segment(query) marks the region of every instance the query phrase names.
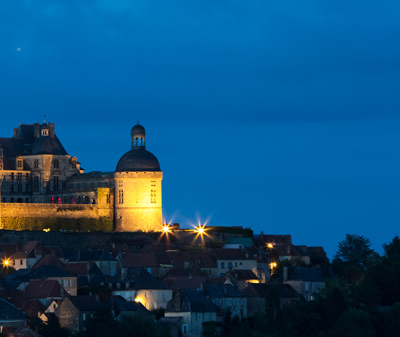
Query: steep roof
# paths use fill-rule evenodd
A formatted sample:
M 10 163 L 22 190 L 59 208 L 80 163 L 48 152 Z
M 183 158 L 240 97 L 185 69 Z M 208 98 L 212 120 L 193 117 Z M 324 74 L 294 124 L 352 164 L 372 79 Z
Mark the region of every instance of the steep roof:
M 141 289 L 149 289 L 160 290 L 167 289 L 167 287 L 144 269 L 145 268 L 139 267 L 130 267 L 127 271 L 127 276 L 125 282 L 133 283 L 133 288 L 138 290 Z
M 98 310 L 102 308 L 100 304 L 96 301 L 95 297 L 91 296 L 70 296 L 64 300 L 68 300 L 80 311 L 85 311 L 87 312 L 94 311 Z
M 209 296 L 215 298 L 239 297 L 243 297 L 243 296 L 239 291 L 237 288 L 230 284 L 207 283 L 203 285 L 203 291 L 206 296 Z
M 42 276 L 50 278 L 59 277 L 74 277 L 75 275 L 71 273 L 66 270 L 60 268 L 56 266 L 50 265 L 44 265 L 37 269 L 37 270 Z
M 55 255 L 51 254 L 47 254 L 45 255 L 44 255 L 37 261 L 33 267 L 35 269 L 37 269 L 43 266 L 54 266 L 59 268 L 63 268 L 64 267 L 64 263 L 59 260 Z
M 22 311 L 17 308 L 12 304 L 3 298 L 0 298 L 0 320 L 22 320 L 26 319 Z
M 175 295 L 173 299 L 168 302 L 166 312 L 192 312 L 202 313 L 209 312 L 220 313 L 220 309 L 212 302 L 204 296 L 201 292 L 194 290 L 182 290 Z
M 56 280 L 32 280 L 25 289 L 25 294 L 29 299 L 52 298 L 64 298 L 64 290 Z
M 125 267 L 135 267 L 139 266 L 144 267 L 158 267 L 159 265 L 153 253 L 127 253 L 123 256 L 122 261 L 122 265 Z

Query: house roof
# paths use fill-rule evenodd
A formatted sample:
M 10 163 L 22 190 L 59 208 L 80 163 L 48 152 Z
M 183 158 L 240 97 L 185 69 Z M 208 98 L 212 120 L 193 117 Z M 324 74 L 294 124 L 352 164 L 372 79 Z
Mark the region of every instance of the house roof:
M 203 285 L 203 291 L 206 296 L 209 296 L 215 298 L 222 298 L 243 297 L 243 296 L 239 291 L 237 288 L 230 284 L 207 283 Z
M 46 309 L 46 307 L 37 299 L 33 299 L 35 300 L 30 300 L 26 301 L 22 309 L 28 317 L 39 317 Z
M 173 299 L 168 302 L 166 312 L 195 312 L 200 313 L 211 312 L 220 313 L 220 309 L 212 302 L 204 296 L 201 292 L 194 290 L 182 290 L 175 295 Z
M 167 287 L 144 269 L 145 268 L 139 267 L 130 267 L 127 271 L 127 278 L 123 281 L 133 283 L 133 289 L 157 289 L 161 290 L 163 289 L 167 289 Z
M 31 280 L 25 289 L 25 295 L 30 299 L 38 298 L 36 299 L 45 298 L 64 298 L 64 290 L 56 280 Z
M 61 268 L 65 267 L 64 266 L 64 263 L 59 260 L 55 255 L 51 254 L 45 254 L 37 261 L 33 267 L 35 269 L 39 268 L 43 266 L 55 266 Z
M 104 305 L 107 309 L 115 311 L 114 312 L 115 316 L 118 316 L 120 312 L 136 312 L 136 311 L 148 314 L 152 314 L 139 302 L 129 302 L 125 300 L 122 296 L 111 296 L 104 304 Z
M 215 256 L 217 260 L 245 260 L 249 259 L 246 256 L 245 252 L 241 249 L 214 249 L 212 251 Z
M 179 290 L 180 289 L 198 289 L 202 286 L 200 285 L 205 283 L 207 279 L 206 277 L 178 277 L 174 279 L 167 279 L 162 282 L 167 285 L 169 289 Z
M 299 295 L 290 285 L 286 284 L 252 284 L 248 287 L 250 287 L 254 290 L 256 295 L 260 297 L 266 297 L 267 294 L 270 289 L 275 289 L 278 291 L 280 299 L 281 298 L 290 299 L 298 299 Z
M 293 268 L 288 268 L 288 275 L 287 280 L 289 281 L 294 280 L 299 281 L 320 282 L 324 282 L 326 277 L 325 276 L 322 269 L 318 268 L 310 267 L 305 267 L 297 266 Z
M 66 270 L 60 268 L 56 266 L 50 265 L 44 265 L 37 269 L 38 273 L 43 276 L 49 278 L 60 278 L 71 277 L 75 277 L 75 275 Z
M 86 262 L 78 262 L 76 263 L 69 263 L 65 264 L 63 268 L 67 271 L 77 276 L 79 275 L 81 276 L 90 274 L 89 273 L 88 263 Z
M 24 320 L 25 318 L 24 313 L 12 304 L 3 298 L 0 298 L 0 320 Z
M 16 329 L 12 334 L 13 337 L 41 337 L 41 335 L 40 335 L 31 329 L 27 327 L 20 327 Z
M 228 274 L 235 278 L 235 279 L 239 281 L 252 280 L 257 280 L 259 279 L 254 273 L 252 270 L 244 270 L 237 269 L 227 272 L 227 274 Z
M 122 265 L 125 267 L 158 267 L 159 265 L 153 253 L 125 253 L 122 259 Z
M 253 246 L 254 244 L 252 239 L 251 238 L 241 237 L 236 237 L 238 238 L 233 237 L 232 238 L 228 238 L 227 243 L 228 244 L 239 244 L 243 246 L 244 247 L 249 248 Z
M 91 296 L 69 296 L 69 297 L 64 300 L 64 301 L 68 300 L 80 311 L 87 311 L 85 312 L 96 311 L 100 309 L 101 309 L 101 305 L 96 301 L 95 297 Z
M 18 308 L 21 309 L 27 300 L 28 300 L 26 296 L 21 290 L 13 289 L 9 289 L 7 290 L 1 290 L 0 293 L 0 298 L 4 298 L 5 299 L 9 302 L 11 303 Z

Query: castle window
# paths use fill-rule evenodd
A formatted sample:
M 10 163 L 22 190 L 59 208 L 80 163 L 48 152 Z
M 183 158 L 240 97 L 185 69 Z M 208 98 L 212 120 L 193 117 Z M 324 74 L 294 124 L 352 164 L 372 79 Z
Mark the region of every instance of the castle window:
M 54 168 L 59 168 L 59 160 L 57 159 L 55 159 L 53 163 Z
M 17 180 L 20 181 L 22 180 L 22 173 L 18 173 L 17 176 Z
M 17 167 L 18 169 L 22 169 L 23 167 L 23 160 L 21 159 L 17 159 Z
M 18 193 L 22 192 L 22 186 L 23 185 L 19 184 L 17 186 L 17 192 L 20 192 Z
M 25 202 L 28 203 L 29 203 L 29 198 L 26 198 Z
M 156 183 L 155 181 L 151 181 L 151 203 L 156 203 Z
M 11 173 L 11 181 L 14 181 L 14 173 Z
M 38 168 L 39 166 L 39 161 L 40 160 L 36 159 L 34 161 L 34 168 Z
M 6 198 L 4 196 L 3 198 L 3 203 L 7 202 L 6 201 Z
M 120 190 L 119 193 L 119 204 L 123 204 L 124 200 L 123 199 L 123 190 Z
M 54 191 L 58 191 L 59 189 L 59 176 L 53 176 L 53 187 Z
M 156 203 L 156 190 L 151 190 L 151 203 Z
M 26 181 L 29 181 L 29 175 L 30 174 L 26 173 L 25 178 Z
M 11 187 L 11 193 L 15 192 L 14 191 L 14 185 L 12 182 Z
M 121 180 L 119 180 L 119 185 L 117 186 L 122 187 L 123 187 L 123 181 Z
M 39 176 L 34 176 L 33 181 L 33 191 L 35 192 L 39 192 Z
M 11 198 L 10 201 L 12 204 L 14 202 L 14 198 Z
M 106 197 L 106 203 L 109 204 L 110 204 L 111 200 L 110 199 L 110 194 L 107 194 Z

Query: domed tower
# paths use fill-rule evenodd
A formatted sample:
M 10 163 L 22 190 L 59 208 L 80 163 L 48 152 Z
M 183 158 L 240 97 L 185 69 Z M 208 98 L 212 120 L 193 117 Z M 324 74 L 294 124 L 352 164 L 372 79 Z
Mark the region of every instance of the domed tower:
M 114 174 L 115 188 L 115 223 L 117 231 L 159 231 L 162 227 L 162 198 L 161 183 L 163 176 L 158 160 L 153 154 L 145 149 L 145 128 L 137 123 L 132 129 L 131 133 L 132 145 L 131 150 L 124 154 L 119 161 Z

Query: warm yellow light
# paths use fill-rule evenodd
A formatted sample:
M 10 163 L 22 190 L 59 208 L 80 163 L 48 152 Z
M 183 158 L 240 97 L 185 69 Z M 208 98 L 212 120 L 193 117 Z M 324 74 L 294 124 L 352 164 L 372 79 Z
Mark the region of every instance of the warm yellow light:
M 10 262 L 8 258 L 2 260 L 3 267 L 8 267 Z
M 45 232 L 49 232 L 50 230 L 50 228 L 44 228 L 43 231 Z
M 139 303 L 143 304 L 144 302 L 142 298 L 140 297 L 136 297 L 134 301 L 137 303 Z
M 170 228 L 169 225 L 164 225 L 163 228 L 163 232 L 165 233 L 169 233 L 170 232 Z
M 269 264 L 271 270 L 272 270 L 277 267 L 277 263 L 275 262 L 273 262 Z
M 261 282 L 258 280 L 249 280 L 248 283 L 250 283 L 257 284 Z
M 267 246 L 268 248 L 272 249 L 273 248 L 273 244 L 272 243 L 268 243 Z

